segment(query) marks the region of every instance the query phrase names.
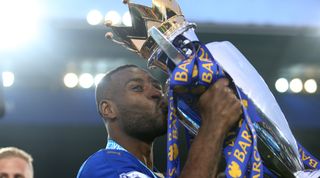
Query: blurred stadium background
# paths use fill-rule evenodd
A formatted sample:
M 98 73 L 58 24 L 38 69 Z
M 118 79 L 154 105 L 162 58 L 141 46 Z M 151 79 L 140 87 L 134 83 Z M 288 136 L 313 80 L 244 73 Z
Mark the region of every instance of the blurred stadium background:
M 145 67 L 145 62 L 136 55 L 104 38 L 104 34 L 110 30 L 103 26 L 103 20 L 107 18 L 124 25 L 130 25 L 130 17 L 126 12 L 126 6 L 119 1 L 111 0 L 72 0 L 68 1 L 38 0 L 12 0 L 0 2 L 0 85 L 0 147 L 9 146 L 16 146 L 24 149 L 34 156 L 35 176 L 41 178 L 64 178 L 75 177 L 80 166 L 87 157 L 97 150 L 104 147 L 107 137 L 103 124 L 96 111 L 94 97 L 94 86 L 104 72 L 122 64 L 131 63 Z M 197 33 L 202 42 L 223 41 L 230 41 L 237 46 L 256 68 L 266 81 L 282 109 L 296 138 L 311 152 L 316 156 L 320 156 L 319 147 L 320 123 L 318 119 L 320 114 L 320 97 L 319 93 L 320 71 L 320 1 L 312 0 L 301 1 L 295 0 L 290 1 L 262 0 L 256 1 L 244 0 L 234 1 L 228 0 L 223 2 L 206 0 L 194 2 L 186 2 L 179 0 L 182 9 L 185 13 L 186 18 L 198 24 Z M 157 141 L 155 149 L 159 154 L 155 155 L 157 160 L 156 165 L 160 170 L 164 170 L 165 158 L 164 152 L 165 148 L 164 139 L 162 138 Z M 157 69 L 152 72 L 161 80 L 165 80 L 166 75 Z M 136 2 L 149 5 L 151 1 L 141 0 Z

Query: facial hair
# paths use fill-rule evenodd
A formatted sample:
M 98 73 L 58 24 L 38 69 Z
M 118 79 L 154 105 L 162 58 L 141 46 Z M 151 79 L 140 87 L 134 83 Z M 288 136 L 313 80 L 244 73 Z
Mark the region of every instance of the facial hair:
M 135 108 L 126 106 L 118 105 L 119 111 L 121 111 L 119 114 L 120 121 L 123 129 L 130 136 L 148 143 L 151 143 L 157 137 L 165 134 L 166 132 L 166 113 L 165 111 L 160 109 L 161 110 L 159 114 L 156 114 L 149 111 L 137 109 Z

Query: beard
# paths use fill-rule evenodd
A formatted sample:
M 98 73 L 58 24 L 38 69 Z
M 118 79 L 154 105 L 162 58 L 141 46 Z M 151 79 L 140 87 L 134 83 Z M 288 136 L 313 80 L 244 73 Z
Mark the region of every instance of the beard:
M 124 131 L 124 132 L 130 136 L 143 141 L 147 143 L 149 143 L 153 142 L 155 138 L 161 136 L 165 134 L 167 129 L 166 116 L 166 110 L 160 108 L 154 109 L 154 112 L 144 109 L 135 107 L 131 107 L 119 105 L 118 107 L 120 112 L 118 118 L 119 116 L 121 124 Z

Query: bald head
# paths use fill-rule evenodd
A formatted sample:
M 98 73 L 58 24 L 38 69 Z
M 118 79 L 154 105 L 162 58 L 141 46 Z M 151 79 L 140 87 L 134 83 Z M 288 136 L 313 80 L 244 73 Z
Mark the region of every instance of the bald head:
M 102 115 L 101 112 L 101 110 L 99 108 L 102 102 L 103 101 L 107 99 L 112 99 L 113 97 L 117 92 L 117 87 L 116 87 L 114 82 L 112 82 L 113 80 L 113 75 L 130 68 L 137 68 L 141 69 L 138 66 L 134 65 L 123 65 L 112 70 L 105 75 L 100 81 L 96 88 L 96 102 L 98 109 L 99 114 Z

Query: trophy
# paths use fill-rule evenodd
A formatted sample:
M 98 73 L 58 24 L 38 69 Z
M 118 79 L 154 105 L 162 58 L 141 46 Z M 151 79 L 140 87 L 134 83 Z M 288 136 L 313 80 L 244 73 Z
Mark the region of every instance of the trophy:
M 198 114 L 195 103 L 201 94 L 213 83 L 221 77 L 228 77 L 232 83 L 231 87 L 242 102 L 243 108 L 243 119 L 236 130 L 237 134 L 226 138 L 224 149 L 227 166 L 225 172 L 227 177 L 274 177 L 319 177 L 319 171 L 305 171 L 308 169 L 319 169 L 318 160 L 310 155 L 302 146 L 298 144 L 290 129 L 285 117 L 270 90 L 260 75 L 241 52 L 231 42 L 214 42 L 204 45 L 200 42 L 195 33 L 196 24 L 186 21 L 178 4 L 175 0 L 153 0 L 151 7 L 124 1 L 128 6 L 131 15 L 132 27 L 114 26 L 111 21 L 107 21 L 106 25 L 112 28 L 113 33 L 107 32 L 106 37 L 136 53 L 146 60 L 149 68 L 157 67 L 169 74 L 169 86 L 171 90 L 169 110 L 171 109 L 169 128 L 173 125 L 175 116 L 191 135 L 196 135 L 201 124 L 201 119 Z M 167 177 L 174 177 L 178 176 L 176 157 L 172 150 L 176 149 L 173 135 L 176 130 L 168 130 L 168 163 L 174 167 L 167 167 Z M 245 132 L 250 135 L 243 138 Z

